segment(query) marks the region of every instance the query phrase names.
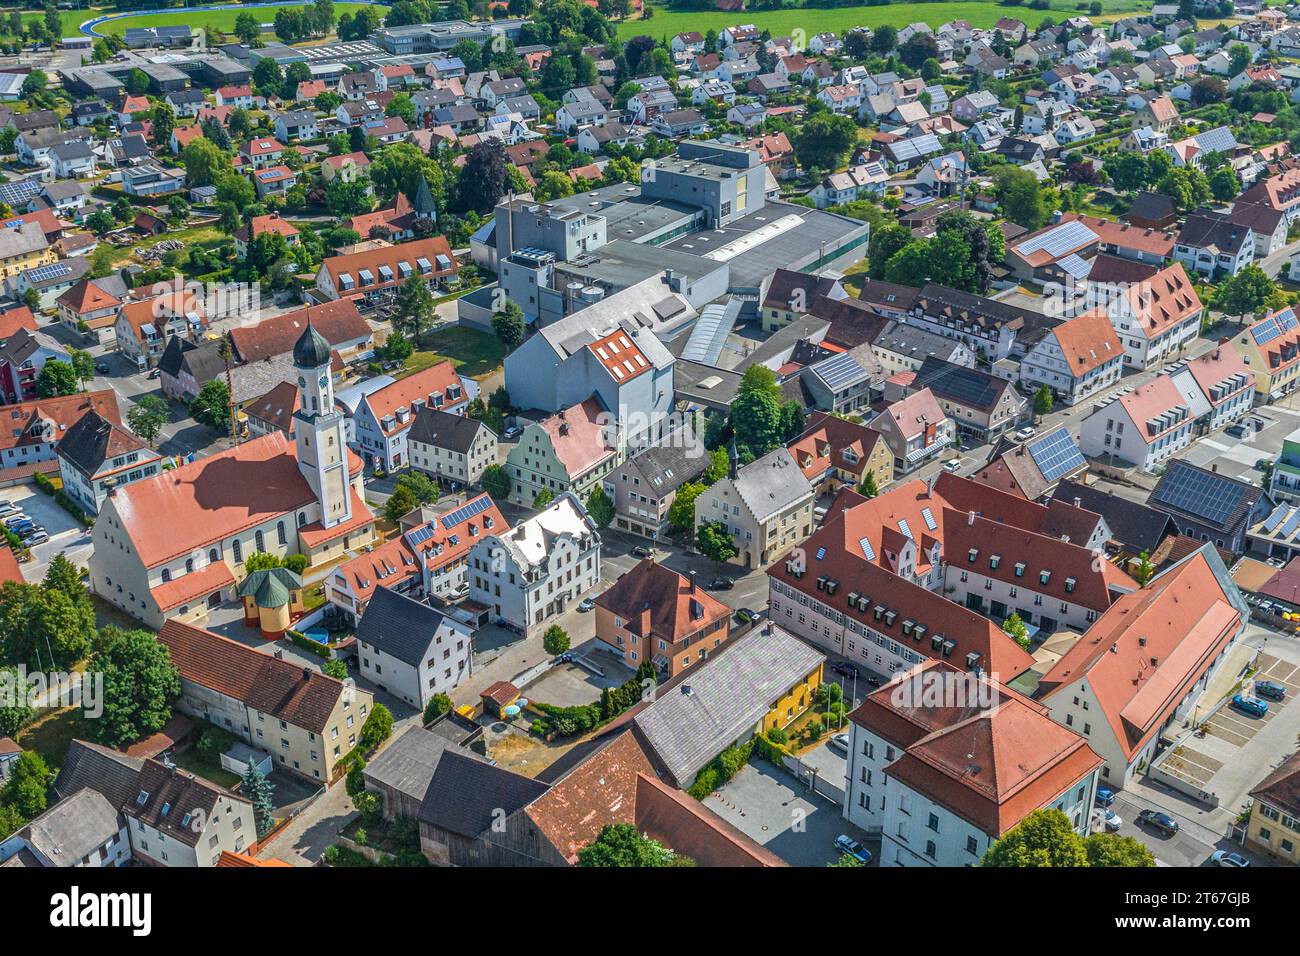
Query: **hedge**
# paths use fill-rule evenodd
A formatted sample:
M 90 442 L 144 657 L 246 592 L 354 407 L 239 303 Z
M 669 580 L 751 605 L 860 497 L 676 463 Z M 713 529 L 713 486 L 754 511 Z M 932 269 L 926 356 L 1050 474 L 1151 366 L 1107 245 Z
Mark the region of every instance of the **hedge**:
M 736 775 L 748 762 L 758 744 L 759 738 L 755 737 L 743 744 L 729 747 L 723 751 L 699 772 L 694 782 L 687 792 L 695 799 L 702 800 Z
M 332 659 L 333 653 L 330 648 L 308 638 L 300 632 L 289 628 L 285 633 L 295 645 L 324 659 Z

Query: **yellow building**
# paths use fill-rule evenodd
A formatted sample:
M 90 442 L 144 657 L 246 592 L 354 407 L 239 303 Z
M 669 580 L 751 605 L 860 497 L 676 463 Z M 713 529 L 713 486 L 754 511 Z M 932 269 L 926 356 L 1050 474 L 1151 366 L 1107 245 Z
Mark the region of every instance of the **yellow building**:
M 819 664 L 775 702 L 762 721 L 761 732 L 765 733 L 774 728 L 784 728 L 805 712 L 812 703 L 814 691 L 822 684 L 824 663 Z
M 1250 793 L 1252 801 L 1245 840 L 1247 846 L 1280 862 L 1295 865 L 1300 862 L 1300 751 L 1289 757 Z
M 47 240 L 43 228 L 39 222 L 22 223 L 16 228 L 12 228 L 0 230 L 0 278 L 6 281 L 31 268 L 56 261 L 56 255 Z

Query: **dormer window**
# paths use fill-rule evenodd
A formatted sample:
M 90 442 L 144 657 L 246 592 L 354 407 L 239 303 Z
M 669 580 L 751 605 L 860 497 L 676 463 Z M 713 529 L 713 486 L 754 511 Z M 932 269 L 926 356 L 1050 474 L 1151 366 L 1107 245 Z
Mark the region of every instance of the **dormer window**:
M 971 548 L 968 553 L 968 562 L 973 563 L 977 560 L 979 552 L 977 548 Z
M 995 554 L 990 556 L 989 564 L 991 569 L 997 569 L 999 565 L 1000 561 L 1000 555 Z
M 1065 589 L 1067 593 L 1071 593 L 1074 591 L 1076 583 L 1076 578 L 1070 577 L 1065 580 Z
M 1014 569 L 1015 577 L 1019 578 L 1023 577 L 1026 566 L 1023 562 L 1017 562 Z
M 1052 572 L 1049 570 L 1044 570 L 1040 572 L 1040 584 L 1044 585 L 1048 584 Z

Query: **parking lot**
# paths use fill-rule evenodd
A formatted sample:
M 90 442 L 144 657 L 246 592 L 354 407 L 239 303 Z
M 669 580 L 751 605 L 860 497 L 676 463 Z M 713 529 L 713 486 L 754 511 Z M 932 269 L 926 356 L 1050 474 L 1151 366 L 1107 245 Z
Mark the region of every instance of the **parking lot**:
M 754 760 L 745 766 L 734 778 L 704 800 L 702 804 L 793 866 L 820 867 L 836 861 L 841 855 L 835 845 L 836 837 L 844 833 L 867 846 L 873 854 L 872 866 L 878 860 L 879 840 L 869 840 L 865 833 L 842 818 L 840 807 L 830 801 L 807 792 L 791 773 L 766 761 Z
M 599 699 L 604 689 L 619 686 L 635 673 L 611 661 L 612 655 L 603 655 L 598 664 L 605 672 L 603 677 L 576 664 L 566 663 L 555 666 L 525 689 L 525 697 L 560 707 L 580 706 L 592 703 Z
M 50 561 L 61 552 L 78 567 L 86 567 L 92 550 L 90 532 L 57 504 L 52 497 L 41 492 L 31 483 L 0 490 L 0 499 L 7 499 L 39 525 L 45 528 L 49 536 L 48 540 L 31 548 L 33 560 L 22 566 L 24 577 L 29 581 L 38 581 L 43 578 Z
M 1220 431 L 1197 440 L 1179 457 L 1199 466 L 1217 465 L 1219 472 L 1258 484 L 1263 474 L 1255 466 L 1263 459 L 1273 460 L 1280 451 L 1285 437 L 1300 426 L 1300 412 L 1283 404 L 1257 408 L 1246 421 L 1256 420 L 1264 426 L 1241 439 Z

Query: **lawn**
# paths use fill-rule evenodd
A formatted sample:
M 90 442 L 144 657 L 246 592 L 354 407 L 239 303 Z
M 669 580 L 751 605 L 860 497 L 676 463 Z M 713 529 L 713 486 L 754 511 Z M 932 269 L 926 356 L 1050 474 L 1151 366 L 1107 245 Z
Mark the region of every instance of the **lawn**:
M 825 31 L 840 33 L 854 26 L 874 27 L 889 25 L 899 28 L 913 22 L 926 22 L 933 28 L 954 19 L 968 20 L 974 27 L 988 28 L 1004 16 L 1020 19 L 1032 28 L 1048 15 L 1060 21 L 1062 13 L 1077 14 L 1081 5 L 1086 15 L 1088 4 L 1063 0 L 1052 0 L 1052 10 L 1036 10 L 1023 6 L 1008 6 L 984 0 L 945 0 L 934 2 L 827 8 L 799 8 L 774 11 L 719 12 L 673 11 L 658 6 L 651 21 L 629 20 L 618 23 L 618 36 L 624 40 L 639 34 L 670 37 L 679 32 L 717 30 L 736 24 L 752 24 L 777 36 L 788 36 L 798 29 L 806 38 Z M 1151 8 L 1148 0 L 1102 0 L 1106 15 Z
M 42 756 L 50 768 L 56 770 L 62 765 L 73 737 L 84 738 L 88 736 L 79 707 L 67 707 L 47 712 L 21 730 L 16 741 L 23 749 L 34 750 Z
M 504 345 L 495 336 L 472 329 L 455 326 L 450 326 L 422 336 L 419 350 L 412 353 L 396 376 L 400 378 L 416 373 L 449 358 L 461 374 L 476 378 L 480 378 L 492 372 L 502 365 L 505 353 Z
M 190 25 L 194 27 L 211 27 L 224 33 L 233 33 L 236 18 L 243 12 L 251 12 L 264 23 L 272 23 L 277 12 L 282 8 L 303 6 L 299 3 L 280 6 L 248 8 L 232 4 L 228 9 L 216 10 L 189 10 L 177 9 L 148 14 L 142 14 L 111 20 L 101 24 L 95 28 L 102 34 L 122 35 L 127 28 L 132 27 L 175 25 Z M 335 3 L 334 8 L 337 17 L 345 13 L 355 13 L 366 5 L 354 3 Z M 83 12 L 76 18 L 78 23 L 93 17 Z
M 227 789 L 233 789 L 241 783 L 240 777 L 221 766 L 219 757 L 214 761 L 210 760 L 195 746 L 174 755 L 173 759 L 177 766 Z

